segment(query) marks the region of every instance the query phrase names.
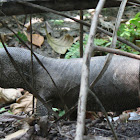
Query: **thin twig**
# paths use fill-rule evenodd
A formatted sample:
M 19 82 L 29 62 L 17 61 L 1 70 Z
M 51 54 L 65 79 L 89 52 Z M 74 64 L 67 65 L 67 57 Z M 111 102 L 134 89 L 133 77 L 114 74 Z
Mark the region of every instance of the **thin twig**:
M 129 2 L 127 3 L 135 6 L 140 7 L 140 4 L 138 4 L 133 2 Z
M 62 132 L 59 126 L 57 126 L 58 130 L 60 135 L 70 139 L 73 140 L 73 137 L 70 136 Z
M 98 4 L 93 17 L 91 26 L 89 36 L 88 41 L 85 52 L 83 59 L 82 71 L 81 80 L 80 93 L 78 103 L 78 116 L 77 120 L 76 135 L 75 140 L 83 140 L 84 129 L 85 123 L 85 115 L 86 107 L 87 97 L 89 85 L 89 73 L 90 67 L 89 69 L 90 63 L 91 55 L 93 43 L 94 37 L 96 33 L 97 23 L 98 23 L 99 13 L 101 12 L 101 8 L 102 9 L 105 2 L 105 0 L 100 0 L 98 3 Z
M 117 136 L 114 129 L 112 124 L 109 119 L 106 111 L 104 107 L 101 102 L 96 95 L 96 94 L 89 89 L 88 90 L 88 91 L 94 98 L 98 104 L 99 106 L 100 104 L 101 109 L 105 116 L 109 125 L 114 136 L 116 140 L 118 140 Z
M 55 120 L 54 124 L 55 123 L 65 118 L 71 114 L 75 111 L 78 105 L 78 102 L 76 102 L 74 106 L 73 106 L 62 116 L 56 120 Z
M 140 4 L 140 0 L 127 0 L 138 4 Z
M 116 47 L 117 39 L 117 33 L 121 20 L 125 7 L 125 6 L 127 2 L 127 0 L 123 0 L 120 6 L 116 20 L 115 26 L 115 30 L 113 32 L 113 37 L 111 45 L 112 48 L 115 48 Z M 110 64 L 111 60 L 112 60 L 113 54 L 108 54 L 106 60 L 102 69 L 100 72 L 90 85 L 90 89 L 91 87 L 92 89 L 97 82 L 103 75 L 107 69 Z M 95 48 L 94 46 L 93 48 Z
M 117 39 L 117 33 L 121 20 L 123 14 L 127 1 L 128 0 L 123 0 L 121 3 L 118 13 L 116 20 L 114 32 L 113 30 L 113 37 L 111 45 L 112 48 L 115 48 L 116 47 Z M 113 54 L 108 54 L 106 60 L 102 69 L 100 72 L 90 85 L 90 89 L 91 87 L 92 89 L 97 82 L 103 75 L 107 69 L 110 64 L 111 61 L 113 57 Z M 109 120 L 106 112 L 104 108 L 102 106 L 102 108 L 104 112 L 106 117 L 111 129 L 116 140 L 118 139 L 116 134 L 112 126 L 112 125 Z M 95 46 L 93 46 L 93 49 L 95 49 Z M 93 94 L 93 95 L 95 99 L 95 94 Z M 90 92 L 91 94 L 91 91 Z
M 109 48 L 105 48 L 100 46 L 93 46 L 95 47 L 95 51 L 107 52 L 110 53 L 120 55 L 125 56 L 136 59 L 140 60 L 140 55 L 138 55 L 130 53 L 123 51 L 122 51 L 118 49 Z
M 107 132 L 107 133 L 111 133 L 111 131 L 104 129 L 97 128 L 95 127 L 91 127 L 97 130 Z M 127 139 L 129 140 L 130 138 L 130 137 L 120 134 L 117 133 L 117 135 Z
M 80 56 L 82 59 L 83 55 L 83 24 L 80 24 Z M 83 10 L 80 10 L 80 20 L 83 20 Z
M 17 16 L 12 16 L 14 20 L 15 20 L 19 30 L 23 30 L 22 29 L 19 22 L 16 17 Z
M 33 88 L 35 88 L 34 83 L 34 74 L 33 73 L 34 69 L 33 56 L 33 52 L 32 54 L 33 50 L 32 37 L 32 13 L 30 16 L 30 36 L 31 48 L 32 52 L 31 50 L 31 82 L 32 80 L 31 84 Z M 33 95 L 33 104 L 32 111 L 33 109 L 32 114 L 34 114 L 34 109 L 35 105 L 34 107 L 35 99 L 35 98 Z

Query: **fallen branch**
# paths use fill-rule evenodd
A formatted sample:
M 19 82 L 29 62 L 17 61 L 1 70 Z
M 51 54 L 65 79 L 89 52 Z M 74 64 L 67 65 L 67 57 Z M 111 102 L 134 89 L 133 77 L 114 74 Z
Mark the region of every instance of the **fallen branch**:
M 22 1 L 28 2 L 35 3 L 55 10 L 62 11 L 79 10 L 95 8 L 98 2 L 98 0 L 93 0 L 95 1 L 89 0 L 57 0 L 2 0 L 0 1 L 1 7 L 0 6 L 1 13 L 0 11 L 0 16 L 3 16 L 4 14 L 8 16 L 12 15 L 27 14 L 40 13 L 44 12 L 35 8 L 30 9 L 30 7 L 26 7 L 15 2 L 18 1 Z M 106 4 L 105 2 L 105 7 L 116 7 L 120 5 L 120 1 L 115 0 L 109 1 L 111 0 L 107 0 Z
M 139 106 L 140 103 L 138 90 L 139 86 L 139 60 L 134 59 L 122 56 L 114 55 L 110 65 L 102 78 L 98 82 L 92 90 L 94 91 L 104 106 L 107 111 L 123 111 L 129 109 L 133 109 Z M 82 58 L 66 60 L 68 59 L 52 59 L 36 54 L 40 60 L 48 70 L 55 80 L 58 86 L 61 90 L 61 94 L 67 106 L 70 108 L 75 105 L 78 100 L 80 84 L 82 64 L 83 60 Z M 37 92 L 46 102 L 50 102 L 46 104 L 52 105 L 57 108 L 64 109 L 61 102 L 57 91 L 54 86 L 49 77 L 43 69 L 34 58 L 35 70 L 35 83 Z M 29 87 L 24 83 L 22 79 L 14 68 L 7 54 L 2 47 L 0 50 L 0 60 L 2 68 L 4 68 L 0 70 L 1 79 L 0 77 L 0 85 L 5 88 L 11 87 L 15 88 L 22 87 L 26 90 L 30 91 Z M 31 69 L 30 51 L 26 49 L 14 47 L 7 47 L 10 54 L 11 54 L 18 65 L 19 69 L 21 66 L 25 77 L 28 82 L 31 83 L 31 74 L 29 70 Z M 92 70 L 90 72 L 90 81 L 92 81 L 101 70 L 106 58 L 105 56 L 98 56 L 91 59 L 90 65 Z M 87 110 L 94 111 L 100 111 L 100 108 L 91 95 L 88 95 Z M 41 103 L 39 105 L 37 102 L 37 109 L 38 113 L 42 115 L 46 110 Z

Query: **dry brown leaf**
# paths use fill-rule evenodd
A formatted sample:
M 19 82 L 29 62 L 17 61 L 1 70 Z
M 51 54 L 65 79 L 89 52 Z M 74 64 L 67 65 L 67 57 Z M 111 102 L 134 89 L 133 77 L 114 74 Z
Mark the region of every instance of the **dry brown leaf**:
M 130 115 L 129 113 L 125 113 L 125 112 L 119 116 L 119 118 L 121 122 L 125 122 L 129 119 Z
M 32 104 L 33 100 L 32 102 L 33 98 L 33 95 L 28 92 L 26 92 L 22 97 L 18 99 L 16 103 L 15 103 L 10 106 L 11 110 L 13 113 L 13 114 L 17 114 L 22 112 L 27 113 L 32 113 Z
M 12 102 L 18 98 L 22 96 L 21 91 L 16 89 L 10 88 L 8 89 L 0 88 L 0 104 L 4 104 Z
M 86 111 L 86 119 L 90 119 L 93 120 L 97 119 L 98 117 L 96 113 L 92 111 Z
M 39 34 L 32 34 L 32 44 L 36 45 L 37 46 L 41 47 L 41 45 L 42 45 L 44 41 L 44 37 Z M 27 37 L 28 41 L 30 41 L 31 43 L 30 35 L 31 34 L 27 33 Z
M 43 18 L 38 18 L 34 17 L 35 18 L 32 18 L 31 24 L 32 22 L 32 27 L 34 30 L 34 24 L 39 23 L 41 23 L 43 20 Z M 24 25 L 27 29 L 27 31 L 30 31 L 30 21 Z
M 73 37 L 68 34 L 66 34 L 66 35 L 59 38 L 55 38 L 53 37 L 49 34 L 47 34 L 47 39 L 49 44 L 53 49 L 54 51 L 61 54 L 65 54 L 68 49 L 70 48 L 73 43 Z
M 60 54 L 65 54 L 68 49 L 72 46 L 74 38 L 73 40 L 73 37 L 68 34 L 65 35 L 59 38 L 55 38 L 51 36 L 48 32 L 47 25 L 46 26 L 45 31 L 46 29 L 46 34 L 47 40 L 49 44 L 55 52 L 56 52 Z
M 136 112 L 139 116 L 140 114 L 140 107 L 138 107 Z
M 17 138 L 20 138 L 25 135 L 28 129 L 23 129 L 19 130 L 13 133 L 8 135 L 3 139 L 0 140 L 9 140 Z

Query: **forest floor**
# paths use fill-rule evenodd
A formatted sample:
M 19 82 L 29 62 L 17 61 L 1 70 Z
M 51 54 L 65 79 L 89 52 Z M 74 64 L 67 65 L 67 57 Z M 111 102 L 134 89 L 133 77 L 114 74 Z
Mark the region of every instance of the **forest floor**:
M 14 140 L 27 140 L 31 139 L 42 140 L 73 140 L 75 136 L 76 125 L 76 121 L 70 121 L 66 119 L 60 121 L 54 124 L 54 118 L 41 118 L 30 116 L 29 114 L 23 115 L 23 112 L 18 115 L 14 115 L 7 112 L 10 106 L 3 105 L 3 108 L 6 108 L 6 111 L 0 111 L 0 139 L 8 140 L 8 138 Z M 74 22 L 71 20 L 55 15 L 51 13 L 47 13 L 45 14 L 41 14 L 33 15 L 32 18 L 36 23 L 33 24 L 33 32 L 40 35 L 44 37 L 44 42 L 40 46 L 34 45 L 33 46 L 34 51 L 40 54 L 48 57 L 59 58 L 60 54 L 56 53 L 51 47 L 48 43 L 46 37 L 46 33 L 44 27 L 46 20 L 52 28 L 51 34 L 53 37 L 58 38 L 66 34 L 68 34 L 74 37 L 74 39 L 78 40 L 79 34 L 79 24 Z M 140 108 L 129 111 L 124 112 L 126 113 L 121 113 L 116 115 L 116 112 L 110 112 L 107 114 L 112 114 L 110 120 L 117 116 L 117 120 L 112 121 L 113 126 L 117 135 L 118 135 L 118 140 L 140 140 Z M 87 112 L 86 117 L 87 117 L 86 121 L 85 130 L 85 140 L 114 140 L 113 135 L 111 130 L 104 116 L 101 112 Z M 23 28 L 22 24 L 26 20 L 26 23 L 29 23 L 29 16 L 26 18 L 22 15 L 23 16 L 11 17 L 5 17 L 1 19 L 6 21 L 7 25 L 16 32 L 22 32 Z M 4 33 L 7 46 L 12 47 L 19 47 L 24 48 L 24 45 L 19 42 L 13 34 L 5 28 L 0 25 L 0 32 Z M 101 17 L 104 17 L 104 22 L 101 21 L 102 25 L 101 26 L 109 24 L 108 30 L 112 31 L 112 25 L 114 25 L 117 12 L 117 8 L 113 8 L 114 13 L 109 10 L 103 10 Z M 123 20 L 126 21 L 135 15 L 138 11 L 138 9 L 134 9 L 128 8 L 125 12 L 124 17 L 123 15 Z M 86 11 L 85 9 L 84 14 L 84 20 L 89 23 L 91 18 L 94 10 Z M 79 18 L 79 11 L 74 11 L 72 12 L 66 12 L 64 13 L 72 16 Z M 84 33 L 89 33 L 89 28 L 84 26 Z M 106 37 L 103 33 L 99 34 L 96 36 Z M 13 134 L 15 136 L 11 136 L 7 137 L 9 134 Z M 27 44 L 31 44 L 28 40 Z M 23 29 L 27 31 L 29 29 Z M 30 28 L 28 24 L 28 28 Z

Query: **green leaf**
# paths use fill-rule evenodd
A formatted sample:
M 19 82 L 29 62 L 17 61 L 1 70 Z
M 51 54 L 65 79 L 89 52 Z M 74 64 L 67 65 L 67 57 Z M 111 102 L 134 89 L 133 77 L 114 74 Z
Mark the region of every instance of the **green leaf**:
M 98 46 L 101 46 L 108 42 L 107 40 L 103 39 L 94 39 L 94 44 Z
M 140 17 L 140 12 L 138 12 L 135 16 L 136 18 Z
M 140 52 L 137 51 L 132 53 L 135 54 L 139 55 L 140 53 Z
M 49 21 L 53 22 L 54 25 L 63 25 L 64 24 L 64 20 L 51 20 Z
M 135 18 L 131 20 L 130 19 L 130 23 L 136 26 L 139 26 L 140 22 L 139 24 L 140 18 Z
M 109 47 L 111 44 L 111 42 L 108 42 L 105 46 L 105 47 Z
M 25 42 L 27 42 L 28 41 L 27 36 L 23 33 L 19 31 L 18 31 L 17 35 Z M 20 41 L 15 35 L 16 40 L 20 42 Z
M 51 109 L 55 112 L 59 111 L 59 109 L 57 108 L 53 108 Z
M 0 109 L 0 112 L 2 112 L 6 110 L 4 107 Z
M 8 113 L 13 114 L 9 109 L 8 112 Z
M 3 48 L 3 45 L 0 41 L 0 48 Z M 8 46 L 6 45 L 8 44 L 4 43 L 6 47 Z
M 63 116 L 65 114 L 65 110 L 61 111 L 59 111 L 59 117 Z

